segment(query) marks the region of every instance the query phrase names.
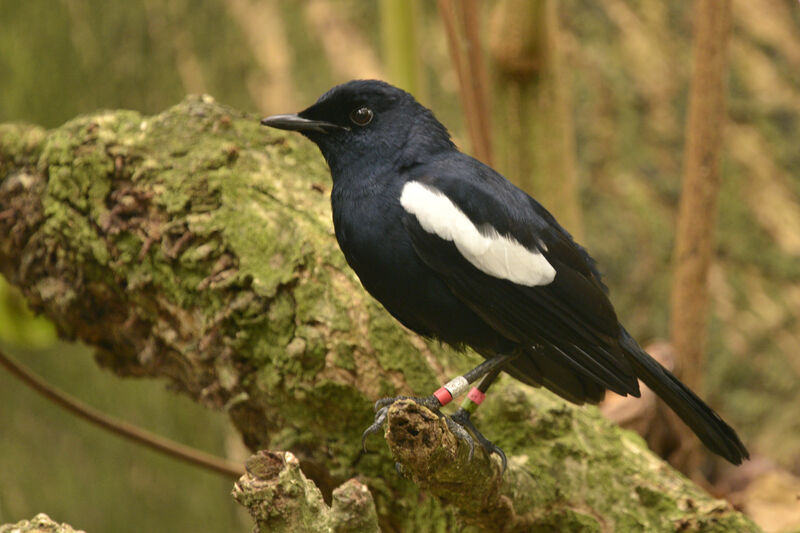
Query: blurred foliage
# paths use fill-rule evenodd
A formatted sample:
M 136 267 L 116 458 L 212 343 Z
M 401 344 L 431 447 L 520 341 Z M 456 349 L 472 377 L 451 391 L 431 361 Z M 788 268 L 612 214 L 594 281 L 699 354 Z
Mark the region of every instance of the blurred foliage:
M 75 418 L 29 389 L 4 371 L 0 370 L 0 488 L 0 523 L 14 522 L 45 509 L 53 516 L 89 531 L 139 532 L 144 531 L 222 531 L 245 530 L 249 521 L 245 511 L 230 498 L 231 480 L 160 455 Z M 57 341 L 53 324 L 41 317 L 34 317 L 19 293 L 0 277 L 0 350 L 20 361 L 51 384 L 92 406 L 100 406 L 107 413 L 169 438 L 224 456 L 232 449 L 237 454 L 241 448 L 225 415 L 209 411 L 186 398 L 175 395 L 158 381 L 124 380 L 102 371 L 93 360 L 89 347 Z
M 796 147 L 800 109 L 800 8 L 789 0 L 755 3 L 734 1 L 728 102 L 731 119 L 726 126 L 717 235 L 717 259 L 711 271 L 712 317 L 706 373 L 706 396 L 740 432 L 753 450 L 800 469 L 800 387 L 800 359 L 795 348 L 800 341 L 800 248 L 795 244 L 800 232 L 800 167 Z M 561 10 L 566 32 L 574 37 L 566 53 L 573 80 L 572 94 L 587 243 L 606 275 L 618 313 L 642 341 L 667 336 L 667 307 L 676 206 L 679 199 L 690 62 L 691 9 L 688 3 L 627 2 L 610 0 L 598 3 L 570 0 Z
M 0 341 L 30 347 L 45 348 L 50 346 L 56 341 L 56 333 L 52 323 L 42 317 L 37 317 L 28 309 L 22 296 L 0 276 Z
M 229 496 L 233 480 L 165 457 L 75 418 L 35 393 L 3 371 L 0 375 L 0 424 L 0 523 L 14 522 L 46 509 L 51 516 L 89 531 L 141 532 L 147 531 L 246 531 L 250 518 Z M 11 354 L 53 385 L 110 414 L 162 435 L 220 455 L 226 455 L 227 438 L 233 431 L 224 414 L 211 412 L 186 398 L 175 395 L 157 381 L 123 380 L 100 370 L 93 360 L 89 348 L 57 341 L 47 348 L 28 349 L 0 343 L 0 349 Z
M 351 78 L 383 76 L 378 3 L 349 0 L 216 0 L 200 4 L 186 0 L 111 2 L 96 0 L 0 0 L 0 121 L 28 121 L 51 127 L 96 108 L 131 108 L 153 114 L 179 101 L 186 92 L 209 92 L 222 102 L 250 111 L 283 112 L 304 108 L 332 85 Z M 705 395 L 741 433 L 752 450 L 800 471 L 800 225 L 800 10 L 796 0 L 734 0 L 728 108 L 717 238 L 718 255 L 711 274 L 712 308 Z M 692 2 L 660 2 L 656 0 L 560 0 L 558 4 L 563 34 L 565 75 L 575 133 L 577 167 L 586 245 L 600 263 L 620 317 L 642 342 L 666 337 L 671 251 L 682 164 L 691 46 Z M 0 372 L 0 473 L 0 522 L 14 521 L 41 511 L 89 530 L 244 531 L 227 496 L 229 481 L 168 461 L 84 426 L 51 407 Z M 99 373 L 81 348 L 52 343 L 52 329 L 23 312 L 19 300 L 0 284 L 0 338 L 24 345 L 14 352 L 43 375 L 71 391 L 81 391 L 91 403 L 179 439 L 221 453 L 227 429 L 222 418 L 165 393 L 159 384 L 124 381 Z M 423 103 L 434 109 L 463 147 L 463 122 L 446 44 L 433 2 L 422 2 L 417 17 Z M 39 484 L 45 472 L 54 477 L 46 488 Z

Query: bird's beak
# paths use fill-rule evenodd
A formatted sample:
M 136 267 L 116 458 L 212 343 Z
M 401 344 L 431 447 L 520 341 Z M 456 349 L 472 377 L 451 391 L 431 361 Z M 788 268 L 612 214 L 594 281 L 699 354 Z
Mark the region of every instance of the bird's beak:
M 295 114 L 284 114 L 282 115 L 276 115 L 265 118 L 260 121 L 262 125 L 268 126 L 280 129 L 295 131 L 314 131 L 322 133 L 327 133 L 333 129 L 348 129 L 348 128 L 327 122 L 307 119 Z

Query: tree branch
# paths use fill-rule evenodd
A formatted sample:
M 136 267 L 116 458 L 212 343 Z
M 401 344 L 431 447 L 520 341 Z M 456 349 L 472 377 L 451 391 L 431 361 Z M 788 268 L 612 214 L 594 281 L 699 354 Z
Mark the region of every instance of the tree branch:
M 247 472 L 234 486 L 233 495 L 237 502 L 248 508 L 256 523 L 256 531 L 267 533 L 320 532 L 377 533 L 379 529 L 374 503 L 368 488 L 353 478 L 332 491 L 332 506 L 326 505 L 319 489 L 301 471 L 298 460 L 291 452 L 276 452 L 262 451 L 248 459 L 246 467 Z
M 139 427 L 108 415 L 93 408 L 57 389 L 14 361 L 0 349 L 0 365 L 17 379 L 24 383 L 33 390 L 61 408 L 90 423 L 120 437 L 130 440 L 163 454 L 229 477 L 238 478 L 243 474 L 243 468 L 238 464 L 147 431 Z
M 0 125 L 0 272 L 21 290 L 33 308 L 53 319 L 61 336 L 94 345 L 99 363 L 121 375 L 168 377 L 176 388 L 207 406 L 226 410 L 249 447 L 290 450 L 307 477 L 317 485 L 325 501 L 334 498 L 335 489 L 355 476 L 370 489 L 382 531 L 461 530 L 464 522 L 486 529 L 485 513 L 494 520 L 491 530 L 529 528 L 672 531 L 677 527 L 720 525 L 736 531 L 756 531 L 755 526 L 729 506 L 704 493 L 647 451 L 640 439 L 605 422 L 595 409 L 571 407 L 549 394 L 502 379 L 477 414 L 476 425 L 509 454 L 509 470 L 503 477 L 479 449 L 470 464 L 447 430 L 431 433 L 439 422 L 421 411 L 411 420 L 430 441 L 403 437 L 394 414 L 389 424 L 391 447 L 416 484 L 399 477 L 386 447 L 369 444 L 378 451 L 360 458 L 360 434 L 372 419 L 371 403 L 383 396 L 430 393 L 442 379 L 472 365 L 478 356 L 454 353 L 407 332 L 364 292 L 335 245 L 330 218 L 328 171 L 314 146 L 299 137 L 261 129 L 256 118 L 219 105 L 208 97 L 192 97 L 161 114 L 147 118 L 131 111 L 102 112 L 76 119 L 53 131 L 25 125 Z

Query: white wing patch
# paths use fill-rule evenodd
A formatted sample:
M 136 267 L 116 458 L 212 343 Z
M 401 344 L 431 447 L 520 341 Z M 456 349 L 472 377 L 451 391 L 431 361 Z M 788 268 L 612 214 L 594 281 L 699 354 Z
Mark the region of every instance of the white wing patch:
M 500 235 L 494 228 L 487 234 L 482 233 L 456 205 L 439 190 L 412 180 L 405 184 L 401 194 L 400 203 L 407 212 L 415 216 L 424 230 L 454 243 L 464 258 L 481 271 L 496 278 L 505 279 L 521 285 L 530 286 L 539 286 L 551 283 L 557 272 L 540 252 L 530 250 L 511 237 Z

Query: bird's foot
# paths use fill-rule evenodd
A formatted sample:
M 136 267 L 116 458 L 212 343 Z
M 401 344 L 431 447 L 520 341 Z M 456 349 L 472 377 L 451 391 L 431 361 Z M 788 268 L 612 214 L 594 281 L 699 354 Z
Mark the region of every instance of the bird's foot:
M 471 421 L 471 413 L 467 410 L 463 408 L 459 408 L 451 417 L 453 424 L 458 426 L 460 430 L 471 435 L 475 438 L 490 457 L 493 454 L 497 454 L 501 461 L 502 465 L 502 472 L 505 473 L 507 466 L 507 458 L 502 449 L 484 437 Z M 473 445 L 470 445 L 470 460 L 472 457 Z
M 362 449 L 366 453 L 366 440 L 368 436 L 379 431 L 387 419 L 389 409 L 394 402 L 407 399 L 425 407 L 432 411 L 440 417 L 444 416 L 440 410 L 442 405 L 434 395 L 423 397 L 415 397 L 403 396 L 384 398 L 377 401 L 374 406 L 375 415 L 373 423 L 362 433 Z
M 366 440 L 368 436 L 379 431 L 387 419 L 389 409 L 393 403 L 400 400 L 408 399 L 427 408 L 445 420 L 448 428 L 458 439 L 465 442 L 469 449 L 468 461 L 473 459 L 476 439 L 488 454 L 496 453 L 501 460 L 504 472 L 507 465 L 507 460 L 504 452 L 481 434 L 470 420 L 470 413 L 463 408 L 459 408 L 457 412 L 451 416 L 444 415 L 440 410 L 441 404 L 434 394 L 426 397 L 411 397 L 403 396 L 378 400 L 374 407 L 376 413 L 373 423 L 362 433 L 362 449 L 366 452 Z

